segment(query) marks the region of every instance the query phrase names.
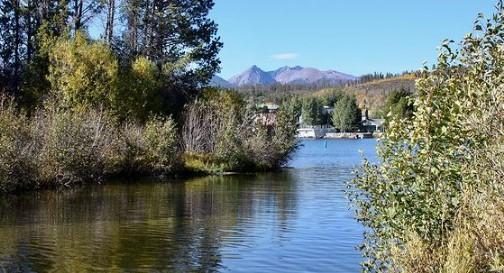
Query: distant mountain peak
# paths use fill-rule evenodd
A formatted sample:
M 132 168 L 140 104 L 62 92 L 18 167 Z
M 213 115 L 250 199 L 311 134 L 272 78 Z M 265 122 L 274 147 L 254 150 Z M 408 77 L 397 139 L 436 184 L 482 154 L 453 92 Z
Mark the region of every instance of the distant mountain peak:
M 216 75 L 214 75 L 211 80 L 209 84 L 209 86 L 223 88 L 230 89 L 228 88 L 233 88 L 234 86 L 224 79 Z
M 261 69 L 256 65 L 254 65 L 248 69 L 240 74 L 234 76 L 228 80 L 229 83 L 236 86 L 259 85 L 270 85 L 276 83 L 275 79 L 269 74 Z
M 309 67 L 303 67 L 298 65 L 293 67 L 283 67 L 273 71 L 269 72 L 276 81 L 280 83 L 287 84 L 314 84 L 319 83 L 334 84 L 334 85 L 356 80 L 356 77 L 333 70 L 323 71 L 315 68 Z
M 284 66 L 272 71 L 267 72 L 263 70 L 256 65 L 252 65 L 251 67 L 239 74 L 232 77 L 227 81 L 221 78 L 215 77 L 212 80 L 212 86 L 225 87 L 225 88 L 245 86 L 262 85 L 270 85 L 278 83 L 285 84 L 294 84 L 305 85 L 314 84 L 337 85 L 357 80 L 357 77 L 334 70 L 327 70 L 325 71 L 310 67 L 303 67 L 298 65 L 294 66 Z

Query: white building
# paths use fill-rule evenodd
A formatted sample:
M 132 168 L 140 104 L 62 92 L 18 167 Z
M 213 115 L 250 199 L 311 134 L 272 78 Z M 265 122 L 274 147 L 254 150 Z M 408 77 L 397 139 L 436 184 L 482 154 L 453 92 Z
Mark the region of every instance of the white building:
M 298 129 L 297 132 L 297 137 L 300 138 L 324 138 L 327 133 L 327 132 L 331 130 L 328 126 L 324 126 L 317 125 L 313 126 L 304 126 Z

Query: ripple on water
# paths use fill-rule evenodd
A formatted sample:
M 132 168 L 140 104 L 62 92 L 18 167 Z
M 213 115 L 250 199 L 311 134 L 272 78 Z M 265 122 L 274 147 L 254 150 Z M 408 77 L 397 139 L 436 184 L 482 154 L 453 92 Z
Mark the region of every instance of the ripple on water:
M 292 168 L 279 173 L 200 178 L 163 183 L 152 181 L 140 181 L 133 183 L 115 183 L 63 192 L 50 191 L 19 196 L 0 209 L 0 271 L 15 272 L 263 272 L 341 272 L 350 273 L 359 271 L 360 255 L 355 248 L 362 240 L 362 228 L 354 219 L 344 195 L 345 184 L 351 177 L 352 170 L 361 160 L 358 150 L 374 156 L 375 140 L 357 141 L 319 141 L 306 141 L 290 163 Z

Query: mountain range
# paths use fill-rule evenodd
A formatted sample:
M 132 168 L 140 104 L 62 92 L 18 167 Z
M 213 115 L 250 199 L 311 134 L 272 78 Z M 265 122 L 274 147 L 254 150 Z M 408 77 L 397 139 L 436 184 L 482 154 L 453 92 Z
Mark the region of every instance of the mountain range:
M 226 81 L 226 80 L 218 76 L 214 76 L 211 81 L 210 85 L 216 87 L 228 88 L 259 85 L 270 85 L 278 83 L 283 84 L 295 84 L 302 85 L 317 84 L 334 85 L 343 84 L 347 82 L 358 80 L 358 77 L 332 70 L 325 71 L 314 68 L 297 66 L 291 67 L 287 66 L 271 71 L 265 71 L 255 65 L 254 65 L 243 72 L 232 77 Z

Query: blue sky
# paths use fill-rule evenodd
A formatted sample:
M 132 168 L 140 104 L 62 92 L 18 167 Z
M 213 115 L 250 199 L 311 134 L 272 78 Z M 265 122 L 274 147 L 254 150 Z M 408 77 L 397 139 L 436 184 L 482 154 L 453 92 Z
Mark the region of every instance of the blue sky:
M 357 75 L 373 72 L 398 72 L 420 68 L 425 60 L 429 64 L 433 64 L 437 55 L 437 46 L 446 38 L 460 41 L 464 35 L 472 30 L 474 20 L 479 12 L 491 16 L 496 0 L 423 0 L 419 1 L 391 0 L 225 0 L 215 0 L 215 6 L 210 15 L 219 25 L 219 34 L 225 45 L 220 54 L 222 70 L 220 75 L 227 79 L 233 75 L 242 71 L 254 64 L 266 70 L 270 70 L 287 65 L 298 65 L 314 67 L 322 69 L 333 69 L 350 74 Z

